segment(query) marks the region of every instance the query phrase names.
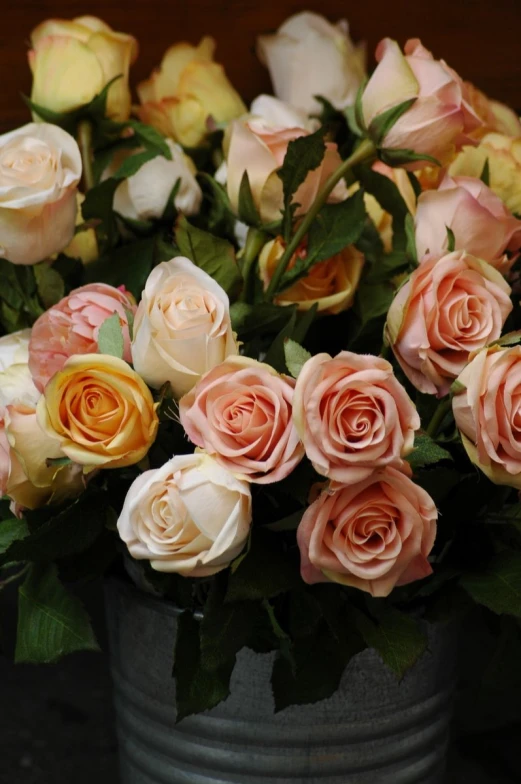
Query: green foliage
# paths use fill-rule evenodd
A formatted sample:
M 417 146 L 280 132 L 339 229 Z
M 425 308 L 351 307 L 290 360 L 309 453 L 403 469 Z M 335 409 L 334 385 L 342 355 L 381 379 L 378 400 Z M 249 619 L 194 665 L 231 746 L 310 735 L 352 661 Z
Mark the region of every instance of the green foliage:
M 259 213 L 254 201 L 248 174 L 249 173 L 245 170 L 242 177 L 239 190 L 238 211 L 239 219 L 250 226 L 258 226 L 261 222 Z
M 230 575 L 226 597 L 226 602 L 250 601 L 274 598 L 280 594 L 300 584 L 298 553 L 284 550 L 284 544 L 276 533 L 257 528 L 252 533 L 250 550 L 234 573 Z
M 47 309 L 51 307 L 61 300 L 65 293 L 65 285 L 62 277 L 53 267 L 46 263 L 34 265 L 33 270 L 35 278 L 38 296 L 44 308 Z
M 38 296 L 34 267 L 13 264 L 5 259 L 0 259 L 0 322 L 7 332 L 12 332 L 32 325 L 43 312 Z
M 7 519 L 0 521 L 0 555 L 6 552 L 13 543 L 26 537 L 29 533 L 29 529 L 27 523 L 24 519 Z
M 453 459 L 450 453 L 438 445 L 430 436 L 423 432 L 418 432 L 415 438 L 414 445 L 414 451 L 406 458 L 414 471 L 429 465 L 437 463 L 440 461 Z
M 296 379 L 298 376 L 303 366 L 311 356 L 309 352 L 296 342 L 288 337 L 284 344 L 285 363 L 291 375 Z
M 241 340 L 247 341 L 262 332 L 268 335 L 273 335 L 283 329 L 296 311 L 296 306 L 281 306 L 265 303 L 250 304 L 238 301 L 232 304 L 230 311 L 233 329 L 237 332 Z
M 368 135 L 377 147 L 382 146 L 388 133 L 400 118 L 404 114 L 413 106 L 417 99 L 414 97 L 394 106 L 378 115 L 373 119 L 368 129 Z
M 98 346 L 100 353 L 114 356 L 122 359 L 124 351 L 124 339 L 119 315 L 116 313 L 106 319 L 100 326 L 98 336 Z
M 379 156 L 382 161 L 388 165 L 393 166 L 401 166 L 409 163 L 422 161 L 426 165 L 430 164 L 441 167 L 441 162 L 432 156 L 425 154 L 416 152 L 410 149 L 394 149 L 387 148 L 380 150 Z
M 95 651 L 99 649 L 86 612 L 78 599 L 67 592 L 58 579 L 56 566 L 49 564 L 33 564 L 24 582 L 19 588 L 19 615 L 15 656 L 16 663 L 55 663 L 60 657 L 76 651 L 85 650 Z
M 481 181 L 488 187 L 490 187 L 490 166 L 488 157 L 487 157 L 484 164 L 480 177 Z
M 452 253 L 455 249 L 456 242 L 454 233 L 450 227 L 446 226 L 447 238 L 447 252 Z
M 410 215 L 407 205 L 395 183 L 388 177 L 366 166 L 359 166 L 356 171 L 362 186 L 367 192 L 373 195 L 383 209 L 391 215 L 393 220 L 392 226 L 393 230 L 393 250 L 405 252 L 407 239 L 405 228 L 405 222 L 408 215 Z
M 425 651 L 427 646 L 427 637 L 425 632 L 414 618 L 379 600 L 367 600 L 368 613 L 357 612 L 357 626 L 368 646 L 375 648 L 386 665 L 400 678 L 412 667 Z
M 326 151 L 324 139 L 325 129 L 320 127 L 316 132 L 310 135 L 301 137 L 289 143 L 282 167 L 277 172 L 283 184 L 284 205 L 283 228 L 283 235 L 287 241 L 291 234 L 294 216 L 299 203 L 294 201 L 294 197 L 300 185 L 304 182 L 310 171 L 317 169 L 322 162 Z
M 521 618 L 521 552 L 505 551 L 493 557 L 486 567 L 478 571 L 467 574 L 461 579 L 461 585 L 475 601 L 487 607 L 495 613 L 512 615 Z
M 288 321 L 275 338 L 271 344 L 265 358 L 265 362 L 271 365 L 280 372 L 286 372 L 285 342 L 291 338 L 294 342 L 302 344 L 317 312 L 317 307 L 315 304 L 311 309 L 302 314 L 297 314 L 296 310 L 293 311 Z
M 189 223 L 185 217 L 181 215 L 178 219 L 175 232 L 175 238 L 181 253 L 214 278 L 229 295 L 233 295 L 241 285 L 241 275 L 236 260 L 233 246 L 226 240 L 197 228 Z

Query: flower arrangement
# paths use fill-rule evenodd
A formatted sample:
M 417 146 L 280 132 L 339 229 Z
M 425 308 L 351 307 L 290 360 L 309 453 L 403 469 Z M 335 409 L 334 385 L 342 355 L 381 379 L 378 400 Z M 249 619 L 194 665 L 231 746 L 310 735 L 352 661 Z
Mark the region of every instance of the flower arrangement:
M 335 691 L 349 658 L 370 645 L 400 677 L 426 650 L 425 621 L 441 620 L 476 603 L 499 615 L 521 617 L 521 325 L 519 267 L 521 248 L 521 122 L 512 110 L 481 93 L 417 41 L 379 43 L 374 72 L 367 78 L 365 48 L 351 41 L 346 21 L 332 25 L 317 14 L 301 12 L 258 41 L 258 54 L 270 72 L 276 96 L 258 96 L 249 111 L 214 58 L 215 41 L 173 44 L 150 79 L 138 86 L 139 105 L 133 106 L 128 71 L 137 54 L 137 41 L 93 17 L 45 21 L 31 35 L 32 95 L 27 100 L 34 121 L 0 137 L 0 487 L 0 586 L 20 582 L 16 661 L 51 662 L 71 651 L 98 647 L 86 612 L 71 588 L 123 565 L 139 586 L 181 607 L 175 649 L 178 718 L 213 707 L 227 696 L 236 654 L 244 645 L 260 652 L 277 650 L 272 679 L 276 709 L 323 699 Z

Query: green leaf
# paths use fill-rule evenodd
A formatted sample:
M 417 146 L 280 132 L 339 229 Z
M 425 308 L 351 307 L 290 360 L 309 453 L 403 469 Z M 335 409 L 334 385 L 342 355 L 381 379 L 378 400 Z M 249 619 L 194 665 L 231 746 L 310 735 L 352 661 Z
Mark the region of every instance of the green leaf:
M 141 145 L 150 150 L 155 151 L 169 160 L 172 160 L 172 154 L 165 138 L 161 133 L 151 126 L 135 120 L 130 120 L 125 123 L 126 127 L 132 128 Z
M 377 147 L 381 146 L 386 136 L 401 116 L 411 108 L 418 98 L 414 97 L 394 106 L 378 115 L 373 119 L 368 129 L 368 135 Z
M 455 249 L 455 237 L 454 233 L 450 227 L 446 226 L 447 238 L 447 249 L 449 253 L 452 253 Z
M 378 652 L 385 664 L 401 678 L 413 666 L 426 650 L 427 646 L 427 637 L 417 621 L 409 615 L 401 612 L 380 600 L 368 600 L 369 615 L 361 612 L 356 614 L 358 628 L 367 644 Z
M 233 328 L 242 340 L 246 341 L 257 335 L 261 331 L 265 334 L 274 334 L 280 331 L 288 322 L 296 310 L 296 306 L 282 306 L 266 303 L 251 304 L 237 301 L 230 307 L 230 314 Z
M 126 158 L 113 176 L 115 178 L 119 180 L 122 179 L 129 178 L 136 174 L 144 164 L 157 157 L 161 154 L 158 149 L 147 149 L 147 150 L 133 154 Z
M 430 436 L 423 432 L 420 432 L 415 435 L 414 451 L 406 458 L 414 471 L 423 467 L 437 463 L 443 460 L 454 460 L 449 452 L 438 445 Z
M 353 129 L 356 134 L 362 136 L 366 135 L 366 129 L 363 111 L 363 94 L 368 81 L 367 77 L 359 87 L 354 104 L 354 114 L 355 126 Z
M 139 300 L 147 278 L 155 262 L 161 260 L 156 258 L 159 242 L 158 235 L 151 237 L 141 238 L 118 248 L 108 251 L 86 267 L 84 275 L 84 282 L 104 282 L 116 287 L 124 284 L 127 289 Z M 170 258 L 175 254 L 171 252 L 166 258 Z
M 242 177 L 239 190 L 238 207 L 238 214 L 240 220 L 250 226 L 258 226 L 261 222 L 260 216 L 252 194 L 248 173 L 245 169 Z
M 283 549 L 283 544 L 277 534 L 261 529 L 253 529 L 251 547 L 249 552 L 234 573 L 230 575 L 226 597 L 226 602 L 248 601 L 270 599 L 301 584 L 298 558 L 292 553 L 286 553 Z
M 432 156 L 426 154 L 418 153 L 410 149 L 392 149 L 386 148 L 381 150 L 380 149 L 379 158 L 385 163 L 393 167 L 396 166 L 401 166 L 408 163 L 420 161 L 426 164 L 430 163 L 441 168 L 441 162 Z
M 57 271 L 47 263 L 38 264 L 33 267 L 38 294 L 43 305 L 47 309 L 59 302 L 63 297 L 65 293 L 65 287 L 63 279 Z
M 506 551 L 495 556 L 486 567 L 478 572 L 465 575 L 461 580 L 461 585 L 476 602 L 487 607 L 495 613 L 512 615 L 521 618 L 521 553 Z
M 300 185 L 304 182 L 310 171 L 317 169 L 322 162 L 326 151 L 324 139 L 326 129 L 322 127 L 312 134 L 301 137 L 289 143 L 283 163 L 277 173 L 283 184 L 284 205 L 283 228 L 283 233 L 286 240 L 290 237 L 292 228 L 294 213 L 299 203 L 293 202 L 293 198 Z
M 267 525 L 264 526 L 265 529 L 275 532 L 280 532 L 295 531 L 300 523 L 305 510 L 306 509 L 301 509 L 296 512 Z
M 176 718 L 177 722 L 190 715 L 195 714 L 214 707 L 227 698 L 230 692 L 230 679 L 234 664 L 234 659 L 227 661 L 225 665 L 216 668 L 206 669 L 203 664 L 200 641 L 200 623 L 190 611 L 185 611 L 177 618 L 177 628 L 173 674 L 176 685 Z
M 29 530 L 27 523 L 24 519 L 18 519 L 17 518 L 0 521 L 0 554 L 5 553 L 10 546 L 15 542 L 24 538 L 29 534 Z
M 197 228 L 189 223 L 184 216 L 180 215 L 176 224 L 175 237 L 178 246 L 182 254 L 190 259 L 199 267 L 209 274 L 230 295 L 237 291 L 241 284 L 241 275 L 235 257 L 234 249 L 230 242 Z
M 32 113 L 36 114 L 42 121 L 59 126 L 73 135 L 75 131 L 77 122 L 77 111 L 59 113 L 48 109 L 34 102 L 26 96 L 22 94 L 22 99 Z
M 115 178 L 109 178 L 89 190 L 82 205 L 82 216 L 85 221 L 94 220 L 100 221 L 97 233 L 110 244 L 114 243 L 116 236 L 116 216 L 113 209 L 114 194 L 119 184 L 119 180 Z
M 369 322 L 386 314 L 394 297 L 394 288 L 387 282 L 383 282 L 377 285 L 362 281 L 358 288 L 355 303 L 355 311 L 359 318 L 363 327 Z
M 490 187 L 490 169 L 489 160 L 487 156 L 480 177 L 481 181 L 488 187 Z
M 415 195 L 417 201 L 422 192 L 422 188 L 421 184 L 415 174 L 412 172 L 407 171 L 407 176 Z
M 296 379 L 298 376 L 304 364 L 310 359 L 312 355 L 298 343 L 289 338 L 284 341 L 284 352 L 286 365 L 291 375 Z
M 392 216 L 393 240 L 393 249 L 405 251 L 406 245 L 406 239 L 405 222 L 408 215 L 410 215 L 407 205 L 396 184 L 388 177 L 366 166 L 359 166 L 355 171 L 364 190 L 373 195 L 383 209 Z
M 206 216 L 206 225 L 203 227 L 215 234 L 229 238 L 234 239 L 235 235 L 235 231 L 236 217 L 232 211 L 228 195 L 224 187 L 215 181 L 215 179 L 205 172 L 199 172 L 197 178 L 202 188 L 205 200 L 205 204 L 199 215 Z
M 95 651 L 99 650 L 88 616 L 79 600 L 68 593 L 58 579 L 56 566 L 47 564 L 32 566 L 26 579 L 19 589 L 19 613 L 15 657 L 16 663 L 53 663 L 63 656 L 76 651 L 85 650 Z
M 414 219 L 412 215 L 408 213 L 405 218 L 404 229 L 405 227 L 406 249 L 406 255 L 416 264 L 418 263 L 418 259 L 416 243 Z
M 286 324 L 273 341 L 265 357 L 265 362 L 273 367 L 280 373 L 285 373 L 287 369 L 285 355 L 285 343 L 287 339 L 291 339 L 298 343 L 303 343 L 309 329 L 316 315 L 317 309 L 316 304 L 303 314 L 299 314 L 294 310 Z
M 100 354 L 106 354 L 114 356 L 118 358 L 123 358 L 124 348 L 124 339 L 119 315 L 116 313 L 104 320 L 99 329 L 98 338 L 98 346 Z

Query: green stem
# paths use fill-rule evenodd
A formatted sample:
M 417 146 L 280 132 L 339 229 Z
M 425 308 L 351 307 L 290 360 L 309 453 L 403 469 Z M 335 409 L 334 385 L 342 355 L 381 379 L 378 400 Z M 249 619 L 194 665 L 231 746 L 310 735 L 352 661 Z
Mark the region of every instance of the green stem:
M 26 564 L 21 570 L 0 581 L 0 591 L 9 584 L 14 582 L 21 578 L 26 574 L 30 567 L 30 564 Z
M 249 302 L 252 296 L 253 288 L 253 277 L 258 256 L 268 237 L 266 233 L 254 227 L 250 227 L 247 236 L 242 258 L 242 273 L 244 281 L 244 285 L 240 297 L 240 301 L 245 302 Z
M 427 427 L 426 432 L 431 438 L 435 438 L 446 414 L 452 409 L 452 402 L 450 398 L 442 400 L 438 405 Z
M 298 248 L 320 210 L 326 202 L 330 194 L 341 179 L 355 166 L 373 159 L 376 154 L 376 148 L 370 140 L 363 140 L 359 146 L 330 176 L 318 194 L 310 209 L 303 219 L 285 250 L 279 262 L 266 292 L 266 299 L 271 302 L 278 291 L 281 280 L 293 255 Z
M 85 193 L 95 185 L 92 163 L 92 138 L 93 130 L 91 121 L 87 119 L 83 119 L 78 123 L 77 130 L 77 140 L 82 160 L 83 172 L 83 182 Z

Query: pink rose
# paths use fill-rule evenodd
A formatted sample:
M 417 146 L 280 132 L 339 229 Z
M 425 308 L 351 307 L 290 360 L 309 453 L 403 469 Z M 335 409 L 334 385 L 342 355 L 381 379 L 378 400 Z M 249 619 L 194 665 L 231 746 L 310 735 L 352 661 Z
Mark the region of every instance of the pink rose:
M 304 450 L 292 421 L 292 404 L 295 382 L 290 378 L 279 374 L 270 366 L 250 358 L 238 356 L 231 357 L 204 375 L 191 391 L 179 401 L 181 423 L 192 442 L 203 448 L 221 464 L 235 474 L 250 481 L 265 484 L 279 481 L 289 474 L 304 456 Z
M 325 353 L 314 356 L 305 363 L 298 377 L 293 402 L 293 419 L 308 456 L 317 472 L 334 480 L 348 484 L 360 482 L 368 477 L 376 467 L 392 464 L 401 466 L 403 458 L 413 450 L 414 431 L 420 428 L 420 419 L 414 405 L 403 387 L 395 377 L 390 363 L 378 357 L 342 351 L 334 359 Z
M 376 50 L 378 64 L 363 93 L 362 102 L 363 117 L 367 128 L 386 111 L 411 99 L 416 99 L 380 141 L 379 146 L 387 150 L 411 150 L 418 154 L 432 156 L 444 164 L 451 160 L 455 151 L 470 141 L 464 136 L 483 124 L 466 101 L 462 79 L 443 61 L 435 60 L 430 52 L 424 48 L 419 39 L 411 39 L 405 44 L 405 57 L 396 42 L 387 38 L 381 41 Z M 410 169 L 423 167 L 425 162 L 420 161 L 407 164 Z
M 309 131 L 301 128 L 276 128 L 259 119 L 252 119 L 248 121 L 236 120 L 231 125 L 227 148 L 227 189 L 233 210 L 238 211 L 239 190 L 243 175 L 247 171 L 254 201 L 264 222 L 271 222 L 280 219 L 283 202 L 283 185 L 276 172 L 283 164 L 289 143 L 303 136 L 309 135 Z M 306 214 L 321 187 L 342 162 L 335 143 L 327 142 L 325 155 L 319 167 L 311 171 L 296 192 L 293 201 L 299 204 L 295 215 Z M 347 198 L 348 194 L 345 184 L 341 182 L 335 188 L 329 198 L 329 202 L 338 202 Z
M 478 352 L 471 360 L 458 377 L 453 402 L 453 410 L 456 423 L 460 431 L 463 444 L 473 464 L 480 468 L 494 483 L 515 487 L 521 491 L 521 344 L 507 348 L 493 346 Z
M 421 392 L 442 397 L 448 393 L 452 380 L 457 377 L 467 362 L 470 353 L 499 338 L 506 319 L 512 309 L 509 286 L 499 272 L 485 262 L 462 251 L 457 251 L 439 258 L 431 258 L 424 261 L 399 290 L 389 309 L 385 331 L 385 336 L 403 370 L 413 385 Z
M 403 585 L 423 578 L 433 573 L 427 558 L 435 542 L 437 511 L 431 496 L 403 473 L 389 466 L 374 472 L 364 480 L 348 486 L 334 483 L 329 489 L 322 492 L 316 501 L 308 506 L 296 533 L 301 556 L 301 572 L 303 580 L 310 584 L 330 581 L 358 588 L 377 597 L 386 597 L 395 586 Z
M 438 189 L 423 192 L 418 199 L 415 225 L 417 253 L 420 258 L 426 254 L 439 255 L 447 252 L 447 227 L 453 231 L 455 240 L 455 249 L 465 251 L 489 262 L 503 273 L 507 272 L 515 261 L 521 247 L 521 220 L 516 219 L 498 196 L 479 179 L 472 177 L 452 177 L 447 174 Z M 505 251 L 510 251 L 508 257 Z
M 124 360 L 131 362 L 130 340 L 127 316 L 127 310 L 134 314 L 136 307 L 131 294 L 127 291 L 102 283 L 91 283 L 75 290 L 43 314 L 34 324 L 29 345 L 29 365 L 36 387 L 42 391 L 52 376 L 62 368 L 66 360 L 72 355 L 98 353 L 98 335 L 100 327 L 105 320 L 116 312 L 119 316 L 124 336 Z

